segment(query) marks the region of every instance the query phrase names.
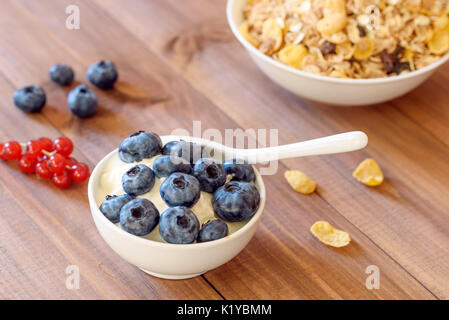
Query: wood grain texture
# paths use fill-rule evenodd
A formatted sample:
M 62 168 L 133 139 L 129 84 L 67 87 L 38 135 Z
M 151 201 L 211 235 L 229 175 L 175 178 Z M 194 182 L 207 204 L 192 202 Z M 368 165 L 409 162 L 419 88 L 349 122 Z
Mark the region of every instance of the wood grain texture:
M 149 1 L 142 0 L 50 1 L 3 1 L 0 16 L 0 89 L 0 141 L 14 138 L 22 141 L 39 136 L 68 135 L 76 144 L 75 156 L 92 166 L 130 133 L 143 128 L 167 135 L 175 128 L 191 129 L 193 120 L 202 120 L 202 128 L 278 128 L 280 144 L 356 129 L 363 130 L 369 134 L 370 144 L 363 152 L 281 161 L 276 175 L 265 177 L 268 199 L 261 226 L 247 248 L 231 262 L 198 278 L 182 281 L 168 281 L 150 277 L 130 266 L 109 249 L 98 234 L 89 213 L 85 185 L 62 192 L 42 181 L 22 175 L 14 165 L 0 163 L 0 298 L 138 298 L 260 299 L 424 299 L 449 298 L 448 197 L 449 178 L 447 129 L 445 123 L 449 115 L 446 66 L 424 85 L 408 95 L 387 104 L 361 108 L 336 108 L 303 101 L 280 88 L 264 77 L 232 36 L 226 24 L 224 12 L 225 1 L 190 0 L 182 1 L 171 0 Z M 68 63 L 74 67 L 79 82 L 86 82 L 85 71 L 89 63 L 103 58 L 112 59 L 118 66 L 121 76 L 115 90 L 104 92 L 99 90 L 100 110 L 95 117 L 85 120 L 75 119 L 67 109 L 66 96 L 69 89 L 59 88 L 48 80 L 48 67 L 57 62 Z M 41 84 L 47 91 L 48 105 L 40 115 L 25 115 L 11 105 L 13 89 L 31 83 Z M 353 243 L 346 248 L 332 249 L 318 242 L 308 231 L 313 221 L 324 219 L 352 234 Z M 379 189 L 366 188 L 352 179 L 351 174 L 357 163 L 368 156 L 379 160 L 387 179 Z M 292 191 L 283 179 L 283 170 L 298 168 L 308 173 L 319 185 L 317 194 L 302 196 Z M 82 18 L 80 31 L 65 29 L 65 7 L 69 4 L 79 4 Z M 81 267 L 81 290 L 67 290 L 65 269 L 71 263 Z M 367 290 L 365 268 L 376 264 L 381 272 L 381 289 Z

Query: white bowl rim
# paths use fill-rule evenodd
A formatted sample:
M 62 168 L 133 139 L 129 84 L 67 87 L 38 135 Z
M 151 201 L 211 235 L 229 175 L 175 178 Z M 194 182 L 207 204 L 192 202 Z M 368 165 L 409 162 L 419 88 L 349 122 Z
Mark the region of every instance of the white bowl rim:
M 255 224 L 259 221 L 265 206 L 266 200 L 266 190 L 263 179 L 257 169 L 253 166 L 255 172 L 257 184 L 259 187 L 260 199 L 259 206 L 256 212 L 245 225 L 235 232 L 223 238 L 209 242 L 185 244 L 174 244 L 156 241 L 140 237 L 129 233 L 119 227 L 113 223 L 102 214 L 97 205 L 94 195 L 94 189 L 95 181 L 98 179 L 101 172 L 100 170 L 103 166 L 110 158 L 118 153 L 118 149 L 115 149 L 104 157 L 95 167 L 91 174 L 88 185 L 88 196 L 89 204 L 92 214 L 103 220 L 106 226 L 115 232 L 119 233 L 123 236 L 128 238 L 132 241 L 139 241 L 147 245 L 176 249 L 189 249 L 193 250 L 203 248 L 222 245 L 241 236 Z M 180 138 L 180 137 L 186 141 L 194 140 L 198 142 L 204 139 L 193 138 L 188 136 L 161 136 L 161 138 L 171 139 L 170 137 Z M 94 204 L 94 208 L 92 208 L 92 204 Z
M 227 4 L 226 11 L 228 23 L 234 35 L 245 48 L 253 54 L 257 56 L 273 66 L 280 68 L 286 71 L 306 78 L 339 84 L 352 84 L 356 85 L 375 84 L 381 84 L 403 80 L 416 77 L 420 75 L 431 71 L 437 68 L 449 60 L 449 52 L 447 53 L 438 60 L 431 64 L 418 70 L 412 71 L 406 74 L 397 76 L 365 79 L 355 79 L 337 78 L 309 73 L 286 65 L 262 53 L 249 43 L 240 33 L 232 16 L 232 10 L 236 1 L 234 0 L 227 0 Z

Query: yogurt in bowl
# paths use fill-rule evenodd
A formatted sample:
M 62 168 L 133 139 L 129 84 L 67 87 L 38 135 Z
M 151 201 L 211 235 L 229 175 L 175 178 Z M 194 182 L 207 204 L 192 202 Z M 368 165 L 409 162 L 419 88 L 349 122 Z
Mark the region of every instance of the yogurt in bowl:
M 99 207 L 107 195 L 120 195 L 124 193 L 122 185 L 122 177 L 127 171 L 133 167 L 137 163 L 125 163 L 117 156 L 108 160 L 100 178 L 98 187 L 95 191 L 95 198 Z M 214 212 L 212 205 L 212 194 L 207 192 L 201 191 L 200 199 L 191 209 L 198 218 L 200 225 L 204 225 L 207 221 L 218 218 Z M 169 208 L 160 195 L 160 189 L 162 182 L 167 178 L 157 178 L 156 176 L 154 185 L 150 191 L 137 197 L 139 198 L 145 198 L 151 201 L 156 207 L 160 213 Z M 249 220 L 239 222 L 226 222 L 230 235 L 242 228 Z M 143 238 L 154 241 L 165 242 L 161 237 L 159 231 L 159 226 L 158 226 Z M 144 159 L 138 163 L 152 168 L 155 158 L 161 155 L 157 155 L 150 159 Z M 120 227 L 119 223 L 115 224 Z
M 168 279 L 182 279 L 194 277 L 213 269 L 227 262 L 237 255 L 247 244 L 251 239 L 255 232 L 265 205 L 265 189 L 262 178 L 254 167 L 255 179 L 254 183 L 260 195 L 259 205 L 256 212 L 250 219 L 239 222 L 226 222 L 229 230 L 228 236 L 214 241 L 188 244 L 176 244 L 166 243 L 159 233 L 159 226 L 155 227 L 147 236 L 136 236 L 127 232 L 107 219 L 99 209 L 106 195 L 119 195 L 124 194 L 122 186 L 122 177 L 124 173 L 136 164 L 123 162 L 119 157 L 118 150 L 115 150 L 102 159 L 92 173 L 89 183 L 88 195 L 91 210 L 96 226 L 103 238 L 113 250 L 130 263 L 138 267 L 151 275 Z M 209 220 L 217 218 L 212 206 L 212 194 L 202 191 L 199 200 L 191 209 L 197 217 L 201 226 Z M 165 178 L 156 178 L 154 186 L 148 192 L 137 197 L 151 200 L 161 214 L 168 207 L 159 193 L 160 187 Z M 147 165 L 151 169 L 154 159 L 158 156 L 148 159 L 144 159 L 138 163 Z M 160 138 L 164 144 L 173 140 L 179 140 L 179 137 L 164 136 Z M 191 137 L 180 137 L 185 141 L 192 141 Z

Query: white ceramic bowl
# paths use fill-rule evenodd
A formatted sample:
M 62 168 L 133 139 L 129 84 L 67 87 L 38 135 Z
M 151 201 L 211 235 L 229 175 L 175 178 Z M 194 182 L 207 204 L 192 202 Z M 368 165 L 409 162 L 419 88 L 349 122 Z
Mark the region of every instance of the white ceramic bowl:
M 266 196 L 263 180 L 255 168 L 256 178 L 255 183 L 260 192 L 260 203 L 257 212 L 243 227 L 227 237 L 211 242 L 188 244 L 181 245 L 158 242 L 142 238 L 128 233 L 108 220 L 99 209 L 99 204 L 105 199 L 98 199 L 95 192 L 98 188 L 101 175 L 110 157 L 118 157 L 118 150 L 116 149 L 101 160 L 91 174 L 88 187 L 88 197 L 92 215 L 97 228 L 103 238 L 112 249 L 124 259 L 149 274 L 157 277 L 169 279 L 183 279 L 198 276 L 227 262 L 233 258 L 246 246 L 253 236 L 260 221 L 265 204 Z M 171 136 L 161 136 L 163 143 L 174 140 Z M 185 141 L 191 141 L 190 137 L 182 137 Z
M 243 22 L 243 7 L 247 0 L 228 0 L 227 7 L 227 16 L 228 22 L 235 36 L 246 49 L 254 61 L 265 74 L 275 82 L 284 88 L 302 97 L 315 101 L 334 105 L 351 106 L 357 106 L 374 104 L 384 102 L 398 97 L 407 93 L 417 87 L 432 75 L 436 69 L 449 60 L 449 53 L 434 63 L 419 70 L 400 76 L 371 79 L 344 79 L 328 77 L 305 72 L 285 65 L 263 54 L 245 40 L 238 30 L 238 26 Z

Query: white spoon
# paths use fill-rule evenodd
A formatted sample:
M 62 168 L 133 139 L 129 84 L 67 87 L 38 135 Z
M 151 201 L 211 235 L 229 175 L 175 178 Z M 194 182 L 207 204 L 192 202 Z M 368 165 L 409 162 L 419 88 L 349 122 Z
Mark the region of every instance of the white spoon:
M 234 158 L 246 161 L 251 164 L 260 163 L 277 160 L 315 155 L 320 155 L 341 153 L 358 150 L 364 148 L 368 142 L 368 138 L 366 134 L 360 131 L 354 131 L 301 142 L 273 147 L 246 149 L 238 149 L 225 146 L 216 142 L 193 137 L 189 138 L 190 141 L 198 143 L 210 149 L 221 152 L 225 159 L 232 159 Z M 184 139 L 187 137 L 178 136 L 171 136 L 176 140 Z

